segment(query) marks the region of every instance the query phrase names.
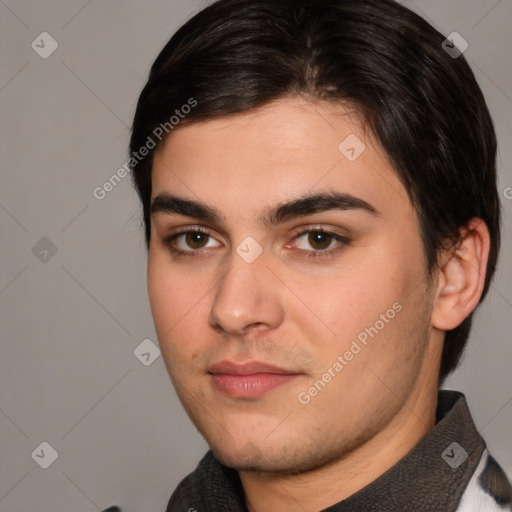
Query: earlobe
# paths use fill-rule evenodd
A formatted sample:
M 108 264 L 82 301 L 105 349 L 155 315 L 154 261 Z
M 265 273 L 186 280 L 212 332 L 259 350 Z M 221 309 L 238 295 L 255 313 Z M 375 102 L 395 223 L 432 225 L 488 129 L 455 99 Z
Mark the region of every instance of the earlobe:
M 465 226 L 460 229 L 461 235 L 461 240 L 456 246 L 446 251 L 440 258 L 437 287 L 432 314 L 432 326 L 441 330 L 451 330 L 457 327 L 477 306 L 481 296 L 485 282 L 487 264 L 490 247 L 490 237 L 488 229 L 484 221 L 478 218 L 473 218 Z

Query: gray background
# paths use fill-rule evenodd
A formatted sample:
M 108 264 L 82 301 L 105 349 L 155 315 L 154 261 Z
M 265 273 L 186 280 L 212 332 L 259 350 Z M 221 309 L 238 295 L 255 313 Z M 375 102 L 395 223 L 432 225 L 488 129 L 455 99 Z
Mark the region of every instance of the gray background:
M 170 494 L 182 477 L 192 470 L 207 448 L 186 417 L 174 394 L 161 357 L 146 367 L 133 352 L 144 339 L 156 340 L 146 293 L 145 254 L 137 199 L 128 176 L 102 200 L 94 199 L 93 190 L 104 183 L 126 161 L 129 130 L 138 94 L 145 82 L 151 62 L 176 28 L 206 2 L 197 0 L 88 0 L 48 1 L 0 0 L 0 133 L 1 165 L 0 218 L 2 253 L 0 272 L 0 511 L 5 512 L 88 512 L 119 504 L 125 512 L 163 511 Z M 497 277 L 485 304 L 479 311 L 463 365 L 445 386 L 465 392 L 477 425 L 497 459 L 512 474 L 512 385 L 510 333 L 512 329 L 511 223 L 512 207 L 512 122 L 512 0 L 417 0 L 402 2 L 426 17 L 445 35 L 457 30 L 469 43 L 467 57 L 488 100 L 500 143 L 500 186 L 504 215 L 504 243 Z M 45 30 L 58 42 L 58 50 L 43 60 L 30 45 Z M 45 440 L 58 452 L 58 459 L 47 469 L 42 469 L 31 456 L 34 450 L 46 461 L 50 453 L 35 450 Z

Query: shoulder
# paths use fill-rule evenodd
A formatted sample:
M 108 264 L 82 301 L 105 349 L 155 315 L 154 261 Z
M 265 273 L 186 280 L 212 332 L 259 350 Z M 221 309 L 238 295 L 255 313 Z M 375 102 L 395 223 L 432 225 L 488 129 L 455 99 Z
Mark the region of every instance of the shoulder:
M 512 511 L 512 486 L 506 474 L 494 458 L 489 453 L 487 449 L 485 449 L 480 459 L 479 463 L 470 480 L 463 494 L 456 512 L 499 512 Z
M 181 511 L 188 512 L 188 510 L 193 511 L 195 506 L 198 506 L 197 502 L 200 497 L 197 493 L 198 489 L 204 488 L 207 484 L 208 478 L 212 471 L 216 471 L 215 464 L 215 460 L 210 450 L 201 460 L 195 470 L 182 480 L 173 493 L 168 504 L 167 512 Z
M 194 512 L 205 510 L 212 512 L 220 511 L 224 512 L 241 510 L 241 505 L 243 501 L 243 493 L 241 493 L 241 484 L 236 471 L 224 466 L 213 456 L 212 452 L 208 451 L 191 474 L 184 478 L 173 493 L 169 501 L 166 512 Z

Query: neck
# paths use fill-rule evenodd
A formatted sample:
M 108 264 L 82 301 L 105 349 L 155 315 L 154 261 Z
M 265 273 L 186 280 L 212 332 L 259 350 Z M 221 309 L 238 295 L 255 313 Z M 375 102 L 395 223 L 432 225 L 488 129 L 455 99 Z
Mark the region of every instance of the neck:
M 328 465 L 303 474 L 283 476 L 241 471 L 240 476 L 244 489 L 247 507 L 250 512 L 274 511 L 301 512 L 305 510 L 321 510 L 342 501 L 371 483 L 402 459 L 435 425 L 435 416 L 438 389 L 436 385 L 423 382 L 409 395 L 408 400 L 388 425 L 376 435 L 354 450 Z

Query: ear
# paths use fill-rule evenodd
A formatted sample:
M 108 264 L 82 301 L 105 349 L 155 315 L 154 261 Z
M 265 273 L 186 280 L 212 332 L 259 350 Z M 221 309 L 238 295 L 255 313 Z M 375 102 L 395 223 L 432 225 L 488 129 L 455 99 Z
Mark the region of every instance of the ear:
M 439 259 L 438 278 L 436 294 L 433 305 L 432 318 L 432 326 L 441 330 L 451 330 L 457 327 L 477 306 L 484 287 L 490 244 L 490 236 L 487 226 L 483 220 L 478 218 L 473 218 L 464 226 L 460 228 L 462 239 L 456 246 L 445 251 Z

